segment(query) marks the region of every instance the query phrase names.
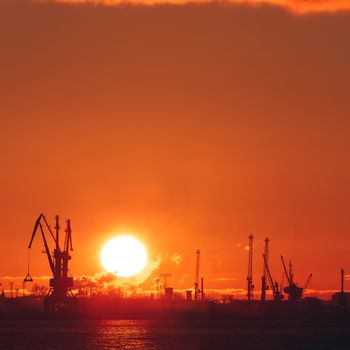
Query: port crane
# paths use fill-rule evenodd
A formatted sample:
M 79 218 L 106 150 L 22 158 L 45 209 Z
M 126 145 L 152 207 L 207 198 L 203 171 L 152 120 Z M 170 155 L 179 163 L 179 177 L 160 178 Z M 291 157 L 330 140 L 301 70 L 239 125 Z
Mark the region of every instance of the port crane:
M 277 281 L 275 282 L 274 282 L 268 265 L 267 256 L 264 254 L 263 253 L 264 264 L 267 274 L 270 286 L 271 286 L 273 293 L 273 299 L 276 301 L 281 301 L 283 298 L 284 297 L 280 289 Z
M 44 215 L 41 213 L 36 221 L 28 247 L 28 249 L 32 248 L 32 245 L 38 231 L 42 238 L 44 246 L 44 253 L 46 254 L 50 269 L 53 276 L 50 280 L 50 288 L 48 293 L 44 299 L 44 312 L 74 312 L 76 309 L 76 299 L 71 290 L 73 286 L 73 278 L 68 275 L 69 270 L 68 266 L 71 259 L 70 251 L 73 251 L 71 226 L 69 218 L 66 222 L 65 236 L 63 248 L 62 250 L 60 246 L 60 229 L 59 216 L 56 214 L 55 221 L 55 233 L 53 233 Z M 45 232 L 48 232 L 54 242 L 55 248 L 51 252 Z
M 302 298 L 303 288 L 297 286 L 295 282 L 294 281 L 291 262 L 289 265 L 289 273 L 287 270 L 284 260 L 283 256 L 281 254 L 281 259 L 285 274 L 287 278 L 288 284 L 288 286 L 284 288 L 284 292 L 289 295 L 288 296 L 288 300 L 292 302 L 298 301 Z

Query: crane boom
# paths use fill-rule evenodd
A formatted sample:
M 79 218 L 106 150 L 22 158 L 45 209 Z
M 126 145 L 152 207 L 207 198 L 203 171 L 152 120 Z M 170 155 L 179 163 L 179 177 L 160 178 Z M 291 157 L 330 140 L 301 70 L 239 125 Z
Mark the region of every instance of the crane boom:
M 44 214 L 41 214 L 42 218 L 45 223 L 46 227 L 47 227 L 50 234 L 54 241 L 55 240 L 56 242 L 56 239 L 53 233 L 49 224 L 48 223 Z
M 312 273 L 310 273 L 310 275 L 308 277 L 304 287 L 304 290 L 308 288 L 309 285 L 312 278 Z
M 266 268 L 267 275 L 272 289 L 273 291 L 273 296 L 276 301 L 280 300 L 284 297 L 283 296 L 279 290 L 278 287 L 278 282 L 274 283 L 269 267 L 267 262 L 267 258 L 265 254 L 263 254 L 264 264 Z
M 275 291 L 275 286 L 269 269 L 267 262 L 267 258 L 265 254 L 263 254 L 264 264 L 270 284 L 274 291 Z
M 28 246 L 29 250 L 32 246 L 32 244 L 36 234 L 38 228 L 40 224 L 40 221 L 43 216 L 43 214 L 40 214 L 36 221 L 35 225 L 34 226 L 33 232 Z
M 30 249 L 32 245 L 34 239 L 38 228 L 41 223 L 42 219 L 49 232 L 54 241 L 56 241 L 56 240 L 46 219 L 43 213 L 41 213 L 37 219 L 34 227 L 30 242 L 29 243 L 28 248 Z
M 39 227 L 41 232 L 44 244 L 45 250 L 45 252 L 47 256 L 49 262 L 50 268 L 53 274 L 55 273 L 55 270 L 54 263 L 51 256 L 47 241 L 42 227 L 41 223 L 39 223 Z
M 265 302 L 266 298 L 266 290 L 268 289 L 268 285 L 266 281 L 267 273 L 267 268 L 269 260 L 269 239 L 267 236 L 265 239 L 265 244 L 264 255 L 262 256 L 265 256 L 264 260 L 263 273 L 262 278 L 261 297 L 261 301 L 264 302 Z
M 281 260 L 283 265 L 284 271 L 288 281 L 289 286 L 293 285 L 292 284 L 292 282 L 286 267 L 283 256 L 281 254 L 280 258 L 281 256 Z

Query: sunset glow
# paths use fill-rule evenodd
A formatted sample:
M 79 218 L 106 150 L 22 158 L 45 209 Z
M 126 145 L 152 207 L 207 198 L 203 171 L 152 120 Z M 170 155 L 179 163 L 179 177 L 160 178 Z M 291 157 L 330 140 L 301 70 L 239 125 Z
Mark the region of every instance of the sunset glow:
M 57 213 L 61 218 L 61 237 L 63 241 L 65 219 L 71 219 L 74 251 L 70 252 L 69 275 L 80 282 L 88 278 L 102 294 L 108 279 L 108 287 L 130 282 L 135 290 L 155 294 L 165 282 L 159 275 L 170 274 L 167 284 L 184 297 L 186 291 L 194 288 L 197 249 L 201 251 L 200 276 L 204 278 L 207 294 L 239 294 L 243 300 L 247 293 L 248 235 L 254 234 L 253 275 L 255 299 L 260 291 L 265 237 L 270 239 L 270 265 L 272 276 L 280 282 L 283 271 L 280 254 L 293 263 L 295 282 L 303 287 L 309 275 L 313 275 L 309 288 L 316 297 L 329 300 L 340 285 L 340 269 L 344 267 L 346 288 L 350 288 L 349 196 L 350 112 L 349 94 L 350 68 L 350 22 L 349 1 L 258 0 L 205 3 L 201 0 L 177 5 L 156 5 L 157 0 L 142 0 L 147 6 L 108 0 L 94 1 L 45 0 L 41 1 L 0 1 L 0 34 L 3 52 L 0 56 L 0 72 L 3 87 L 1 97 L 1 159 L 5 165 L 1 174 L 3 204 L 0 212 L 3 234 L 1 249 L 0 280 L 7 296 L 22 288 L 22 282 L 28 271 L 26 249 L 37 215 L 43 211 L 53 230 Z M 128 280 L 117 278 L 106 270 L 123 275 L 131 275 L 114 265 L 115 252 L 101 265 L 101 250 L 105 243 L 121 234 L 129 234 L 146 244 L 147 262 L 136 266 L 141 271 Z M 30 272 L 36 284 L 48 286 L 52 272 L 46 255 L 42 254 L 42 239 L 39 231 L 30 253 Z M 55 246 L 47 230 L 48 243 L 52 252 Z M 28 296 L 33 285 L 25 283 Z M 134 272 L 134 259 L 129 267 Z
M 115 238 L 114 238 L 106 243 L 101 252 L 101 261 L 102 265 L 108 272 L 112 272 L 119 277 L 130 277 L 140 272 L 145 267 L 147 260 L 147 253 L 143 244 L 134 238 L 129 236 L 120 236 Z
M 326 12 L 334 13 L 332 12 L 350 11 L 350 4 L 348 0 L 316 0 L 312 1 L 306 0 L 225 0 L 219 3 L 222 5 L 245 5 L 254 7 L 259 6 L 265 6 L 267 5 L 280 7 L 297 14 L 319 13 Z M 133 0 L 129 1 L 121 0 L 54 0 L 53 2 L 68 4 L 86 4 L 84 3 L 111 6 L 116 6 L 125 5 L 125 3 L 144 6 L 169 5 L 204 4 L 212 4 L 216 1 L 208 0 L 197 0 L 193 1 L 187 0 Z

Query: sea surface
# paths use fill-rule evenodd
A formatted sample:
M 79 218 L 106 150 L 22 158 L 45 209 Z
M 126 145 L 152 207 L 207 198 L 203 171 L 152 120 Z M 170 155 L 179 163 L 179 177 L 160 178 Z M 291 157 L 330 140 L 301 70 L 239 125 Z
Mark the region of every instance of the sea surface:
M 272 321 L 251 321 L 192 320 L 158 320 L 0 320 L 0 349 L 65 349 L 69 350 L 98 349 L 133 349 L 137 350 L 180 349 L 211 349 L 215 350 L 224 349 L 265 350 L 301 349 L 314 350 L 350 350 L 350 326 L 341 322 L 319 322 L 310 324 L 298 321 L 290 322 Z

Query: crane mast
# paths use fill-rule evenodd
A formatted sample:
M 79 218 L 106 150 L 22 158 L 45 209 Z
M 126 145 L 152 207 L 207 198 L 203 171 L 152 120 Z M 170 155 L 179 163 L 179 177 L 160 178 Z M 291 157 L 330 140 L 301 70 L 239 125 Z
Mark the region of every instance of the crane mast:
M 254 288 L 253 281 L 253 242 L 254 238 L 252 234 L 249 237 L 249 244 L 248 249 L 249 253 L 248 258 L 248 265 L 247 284 L 247 293 L 248 301 L 251 301 L 253 298 L 253 292 Z
M 32 248 L 32 245 L 37 232 L 40 231 L 44 246 L 44 251 L 47 257 L 50 269 L 53 276 L 50 280 L 50 289 L 44 300 L 44 309 L 46 312 L 67 311 L 75 311 L 76 307 L 76 300 L 71 290 L 73 283 L 73 278 L 68 276 L 69 269 L 68 265 L 71 258 L 70 253 L 73 249 L 72 242 L 72 234 L 70 220 L 67 220 L 67 226 L 65 232 L 65 239 L 63 249 L 61 251 L 60 242 L 60 229 L 59 216 L 55 216 L 55 233 L 52 232 L 51 228 L 43 214 L 40 214 L 36 221 L 34 228 L 28 247 L 28 249 Z M 53 253 L 51 253 L 47 239 L 45 235 L 45 230 L 48 231 L 54 243 Z
M 294 279 L 293 268 L 292 261 L 290 261 L 289 264 L 289 277 L 292 284 Z
M 200 295 L 201 291 L 199 287 L 199 277 L 200 259 L 200 251 L 199 248 L 196 252 L 196 265 L 195 274 L 194 291 L 194 300 L 197 301 L 198 301 L 199 293 Z

